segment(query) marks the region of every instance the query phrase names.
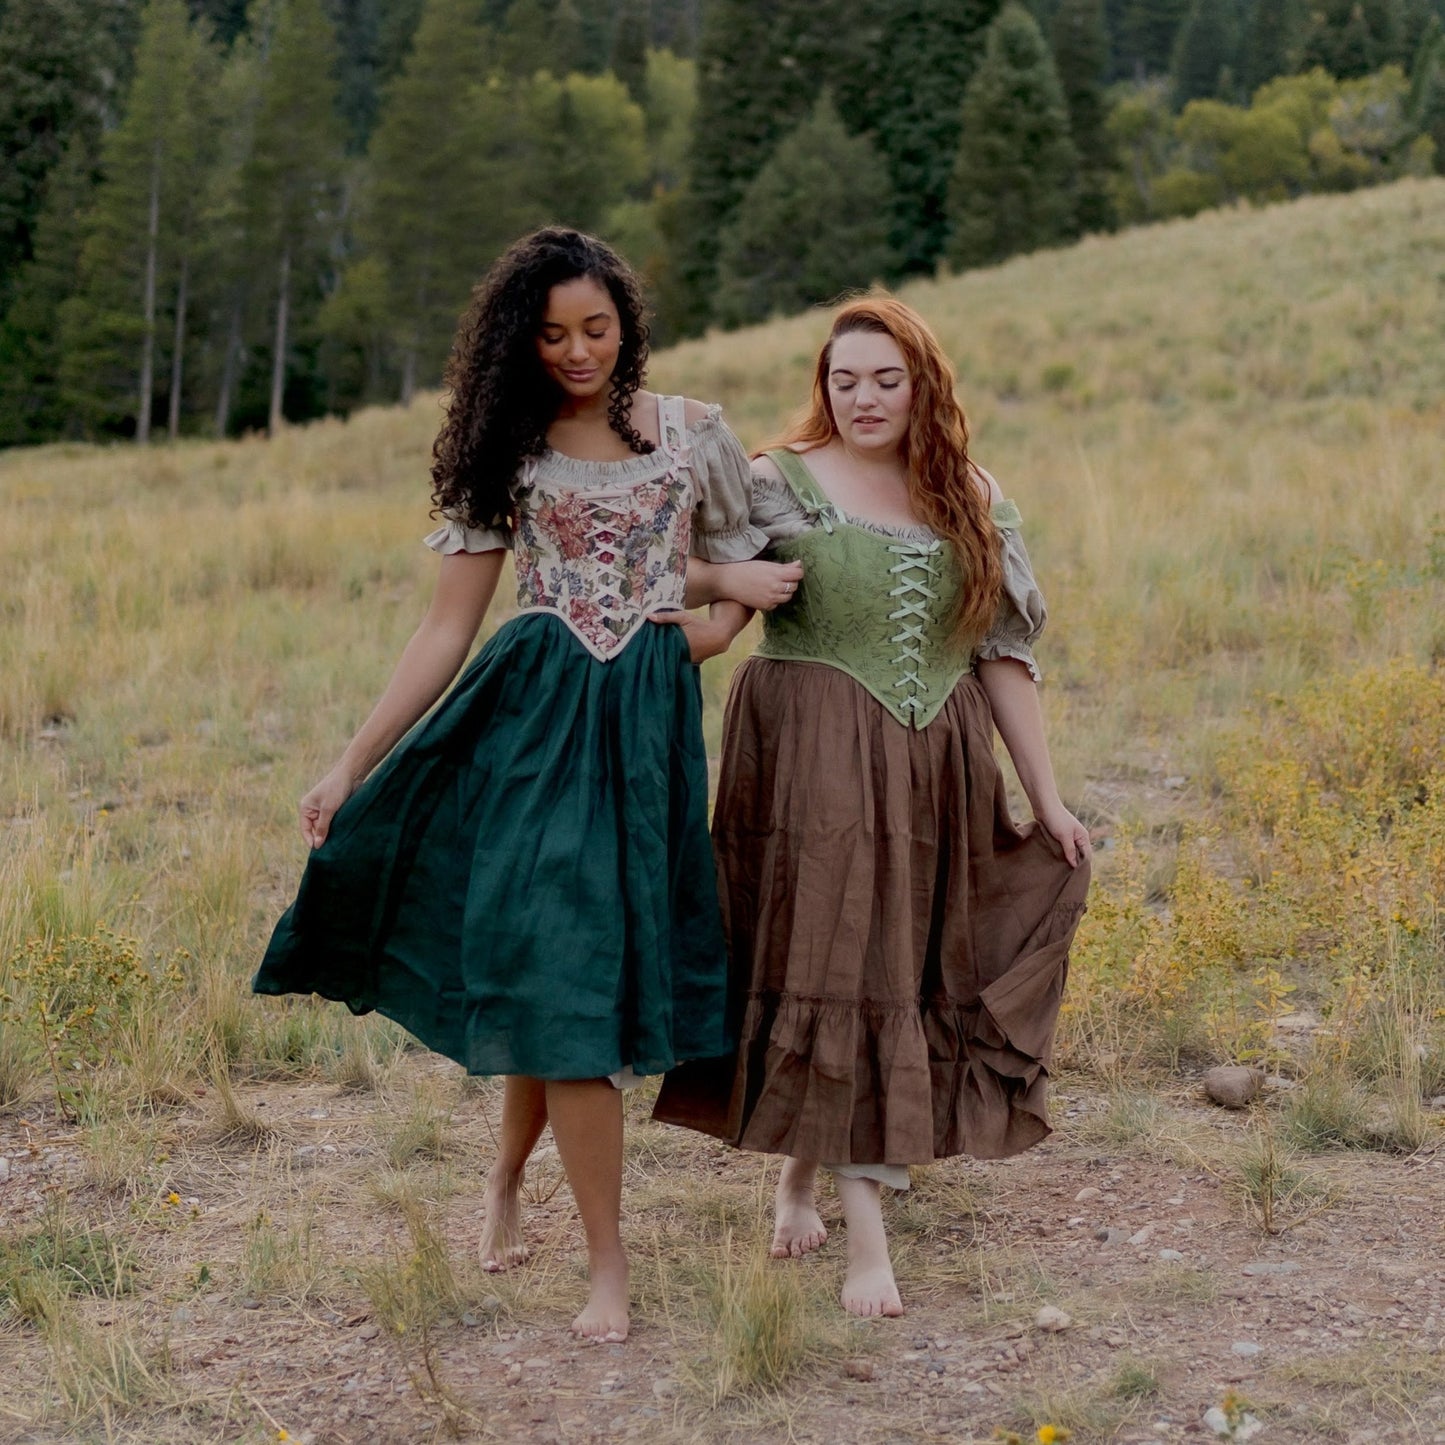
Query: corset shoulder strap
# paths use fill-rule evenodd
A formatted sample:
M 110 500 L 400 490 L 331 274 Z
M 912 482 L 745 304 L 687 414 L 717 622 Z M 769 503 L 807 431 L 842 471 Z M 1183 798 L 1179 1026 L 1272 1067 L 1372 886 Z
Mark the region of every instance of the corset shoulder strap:
M 685 399 L 681 396 L 668 396 L 658 395 L 658 410 L 659 434 L 663 451 L 676 462 L 682 461 L 685 448 Z

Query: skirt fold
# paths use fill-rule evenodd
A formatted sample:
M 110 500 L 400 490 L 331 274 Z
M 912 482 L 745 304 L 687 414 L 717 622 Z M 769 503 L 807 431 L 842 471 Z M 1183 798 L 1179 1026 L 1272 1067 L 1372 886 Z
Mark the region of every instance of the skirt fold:
M 962 679 L 937 719 L 924 730 L 904 729 L 851 677 L 827 666 L 753 658 L 737 671 L 725 721 L 724 765 L 713 826 L 731 971 L 730 1008 L 740 1044 L 731 1058 L 684 1065 L 666 1078 L 654 1116 L 716 1135 L 745 1148 L 837 1163 L 905 1165 L 965 1153 L 993 1159 L 1022 1151 L 1048 1134 L 1046 1082 L 1070 947 L 1089 885 L 1088 865 L 1073 869 L 1043 830 L 1017 828 L 1009 814 L 987 698 L 975 677 Z
M 591 657 L 560 620 L 529 613 L 505 625 L 482 649 L 438 708 L 405 738 L 337 814 L 326 843 L 310 856 L 295 902 L 279 922 L 252 987 L 261 994 L 312 993 L 343 1001 L 356 1013 L 377 1009 L 473 1073 L 519 1073 L 545 1078 L 597 1078 L 629 1066 L 638 1074 L 661 1073 L 682 1059 L 726 1050 L 724 953 L 707 825 L 707 768 L 702 742 L 700 685 L 680 629 L 650 626 L 606 664 Z

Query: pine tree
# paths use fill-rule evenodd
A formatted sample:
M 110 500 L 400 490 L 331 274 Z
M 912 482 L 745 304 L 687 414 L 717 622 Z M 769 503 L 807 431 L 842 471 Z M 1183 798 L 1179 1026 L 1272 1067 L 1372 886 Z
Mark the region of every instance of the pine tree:
M 7 0 L 0 12 L 0 309 L 3 305 L 7 277 L 32 254 L 32 228 L 43 200 L 46 176 L 59 159 L 73 133 L 79 133 L 84 146 L 94 151 L 107 111 L 111 86 L 106 73 L 115 60 L 98 23 L 97 6 L 87 0 Z
M 739 325 L 831 299 L 843 290 L 889 277 L 895 266 L 888 235 L 891 195 L 887 167 L 867 138 L 849 136 L 829 95 L 824 91 L 807 120 L 785 138 L 746 190 L 744 201 L 722 241 L 715 315 L 726 325 Z
M 1246 96 L 1253 96 L 1260 86 L 1275 78 L 1295 72 L 1304 23 L 1301 0 L 1255 0 L 1240 47 L 1239 70 L 1242 87 Z
M 626 86 L 633 100 L 640 105 L 646 106 L 647 62 L 648 39 L 650 28 L 650 0 L 623 0 L 611 48 L 610 69 Z
M 242 169 L 241 186 L 249 245 L 254 256 L 267 258 L 273 274 L 274 317 L 268 425 L 273 434 L 282 426 L 288 351 L 293 335 L 293 310 L 298 300 L 318 300 L 337 223 L 342 137 L 336 106 L 335 39 L 319 0 L 279 0 L 260 81 L 251 153 Z
M 1052 58 L 1034 19 L 1017 0 L 1010 0 L 989 30 L 984 58 L 963 98 L 962 139 L 949 190 L 950 262 L 960 267 L 985 264 L 1066 238 L 1075 224 L 1078 157 L 1069 134 L 1067 108 Z
M 34 228 L 34 256 L 16 275 L 12 301 L 0 329 L 0 448 L 52 440 L 65 434 L 70 414 L 61 388 L 61 307 L 77 288 L 83 232 L 80 218 L 89 207 L 96 183 L 95 167 L 83 135 L 73 135 L 60 161 L 46 179 L 45 198 Z
M 518 77 L 526 79 L 542 69 L 560 75 L 586 68 L 586 40 L 582 17 L 572 0 L 516 0 L 508 11 L 499 39 L 497 53 L 501 68 Z
M 1431 137 L 1435 147 L 1433 161 L 1436 172 L 1445 174 L 1445 30 L 1438 17 L 1432 16 L 1419 41 L 1411 75 L 1409 113 L 1413 126 L 1420 135 Z
M 66 305 L 63 373 L 69 393 L 91 426 L 109 428 L 130 417 L 137 442 L 149 441 L 159 359 L 166 349 L 165 319 L 170 317 L 171 431 L 178 429 L 192 259 L 209 124 L 208 103 L 214 84 L 214 58 L 206 43 L 190 26 L 185 0 L 148 0 L 142 15 L 135 74 L 121 123 L 105 140 L 101 182 L 86 220 L 79 292 Z
M 647 180 L 648 164 L 644 115 L 615 76 L 573 73 L 559 80 L 543 70 L 523 88 L 520 125 L 527 149 L 528 190 L 547 219 L 586 230 L 598 230 L 610 208 Z
M 1174 101 L 1180 107 L 1195 99 L 1228 97 L 1233 88 L 1234 61 L 1237 39 L 1229 6 L 1222 0 L 1194 0 L 1177 36 L 1170 67 Z
M 356 153 L 364 150 L 377 116 L 380 97 L 379 69 L 382 20 L 382 0 L 327 0 L 328 17 L 338 40 L 337 108 L 343 120 L 348 148 Z
M 649 44 L 660 49 L 666 49 L 683 58 L 691 58 L 696 52 L 701 23 L 701 0 L 654 0 L 652 7 L 652 29 Z
M 1301 68 L 1320 66 L 1339 79 L 1357 78 L 1371 73 L 1385 64 L 1407 58 L 1400 55 L 1402 16 L 1399 0 L 1312 0 L 1301 43 Z
M 745 190 L 782 138 L 808 115 L 823 84 L 833 77 L 828 72 L 840 32 L 850 27 L 866 29 L 859 21 L 868 8 L 842 16 L 835 4 L 809 0 L 777 0 L 765 6 L 753 0 L 710 0 L 704 11 L 698 58 L 698 88 L 688 192 L 679 224 L 683 241 L 676 294 L 688 301 L 677 322 L 684 332 L 700 330 L 710 316 L 720 237 L 735 214 Z
M 1115 223 L 1111 181 L 1115 166 L 1114 146 L 1105 129 L 1107 109 L 1103 85 L 1111 57 L 1103 0 L 1062 0 L 1054 16 L 1051 39 L 1053 55 L 1069 116 L 1070 134 L 1080 158 L 1077 225 L 1082 232 L 1110 231 Z
M 253 312 L 252 295 L 263 291 L 247 228 L 248 212 L 243 184 L 253 145 L 264 61 L 261 42 L 268 40 L 268 25 L 258 22 L 256 39 L 247 33 L 238 37 L 225 59 L 215 94 L 218 152 L 205 185 L 202 200 L 204 251 L 198 271 L 198 300 L 205 310 L 203 332 L 210 394 L 214 400 L 213 429 L 217 437 L 228 434 L 240 376 L 245 368 Z
M 959 101 L 982 56 L 984 33 L 1000 9 L 1003 0 L 878 0 L 854 15 L 836 17 L 837 38 L 833 40 L 824 78 L 833 84 L 850 128 L 872 133 L 888 162 L 895 198 L 893 238 L 905 271 L 931 271 L 942 251 L 947 232 L 946 194 L 959 139 Z
M 1168 71 L 1178 33 L 1190 8 L 1191 0 L 1125 0 L 1117 24 L 1113 31 L 1118 52 L 1120 73 L 1124 76 L 1142 80 L 1145 76 L 1163 74 Z
M 541 215 L 518 206 L 527 178 L 506 163 L 505 144 L 511 121 L 506 94 L 498 87 L 479 89 L 475 82 L 487 44 L 472 0 L 427 0 L 411 51 L 400 74 L 389 87 L 368 155 L 370 180 L 359 230 L 365 258 L 381 266 L 385 282 L 385 318 L 399 359 L 401 401 L 408 403 L 418 383 L 437 381 L 459 314 L 476 279 L 514 233 Z

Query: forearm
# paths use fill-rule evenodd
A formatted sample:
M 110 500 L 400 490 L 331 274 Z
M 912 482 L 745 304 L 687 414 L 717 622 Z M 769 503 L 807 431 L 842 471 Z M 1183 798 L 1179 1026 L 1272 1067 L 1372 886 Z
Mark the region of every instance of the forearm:
M 337 767 L 357 780 L 365 776 L 438 699 L 463 665 L 495 590 L 505 553 L 495 551 L 473 555 L 463 554 L 444 557 L 428 614 L 406 645 L 379 702 L 343 752 Z
M 1041 708 L 1037 688 L 1025 664 L 1012 659 L 997 659 L 977 663 L 977 676 L 988 698 L 996 727 L 1006 747 L 1036 817 L 1062 806 L 1047 745 Z
M 753 615 L 753 610 L 738 602 L 727 599 L 719 599 L 711 602 L 708 610 L 709 620 L 727 631 L 727 647 L 732 643 Z
M 358 780 L 365 777 L 443 693 L 467 657 L 471 639 L 458 629 L 444 629 L 425 621 L 407 643 L 379 701 L 342 754 L 337 766 Z
M 684 605 L 688 610 L 709 605 L 721 599 L 720 580 L 721 564 L 715 564 L 694 555 L 687 559 Z

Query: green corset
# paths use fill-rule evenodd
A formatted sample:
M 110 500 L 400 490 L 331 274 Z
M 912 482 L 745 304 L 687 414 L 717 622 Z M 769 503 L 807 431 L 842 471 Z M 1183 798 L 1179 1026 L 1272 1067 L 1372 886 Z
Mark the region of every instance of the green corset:
M 906 726 L 923 729 L 935 718 L 960 678 L 971 669 L 972 656 L 950 645 L 948 635 L 964 583 L 950 547 L 936 537 L 925 541 L 884 535 L 848 521 L 826 497 L 797 453 L 781 448 L 768 453 L 817 525 L 800 536 L 773 546 L 776 558 L 802 561 L 805 575 L 792 601 L 767 614 L 757 655 L 772 659 L 823 663 L 848 673 Z M 1016 526 L 1016 510 L 1008 502 L 995 505 L 995 522 Z

